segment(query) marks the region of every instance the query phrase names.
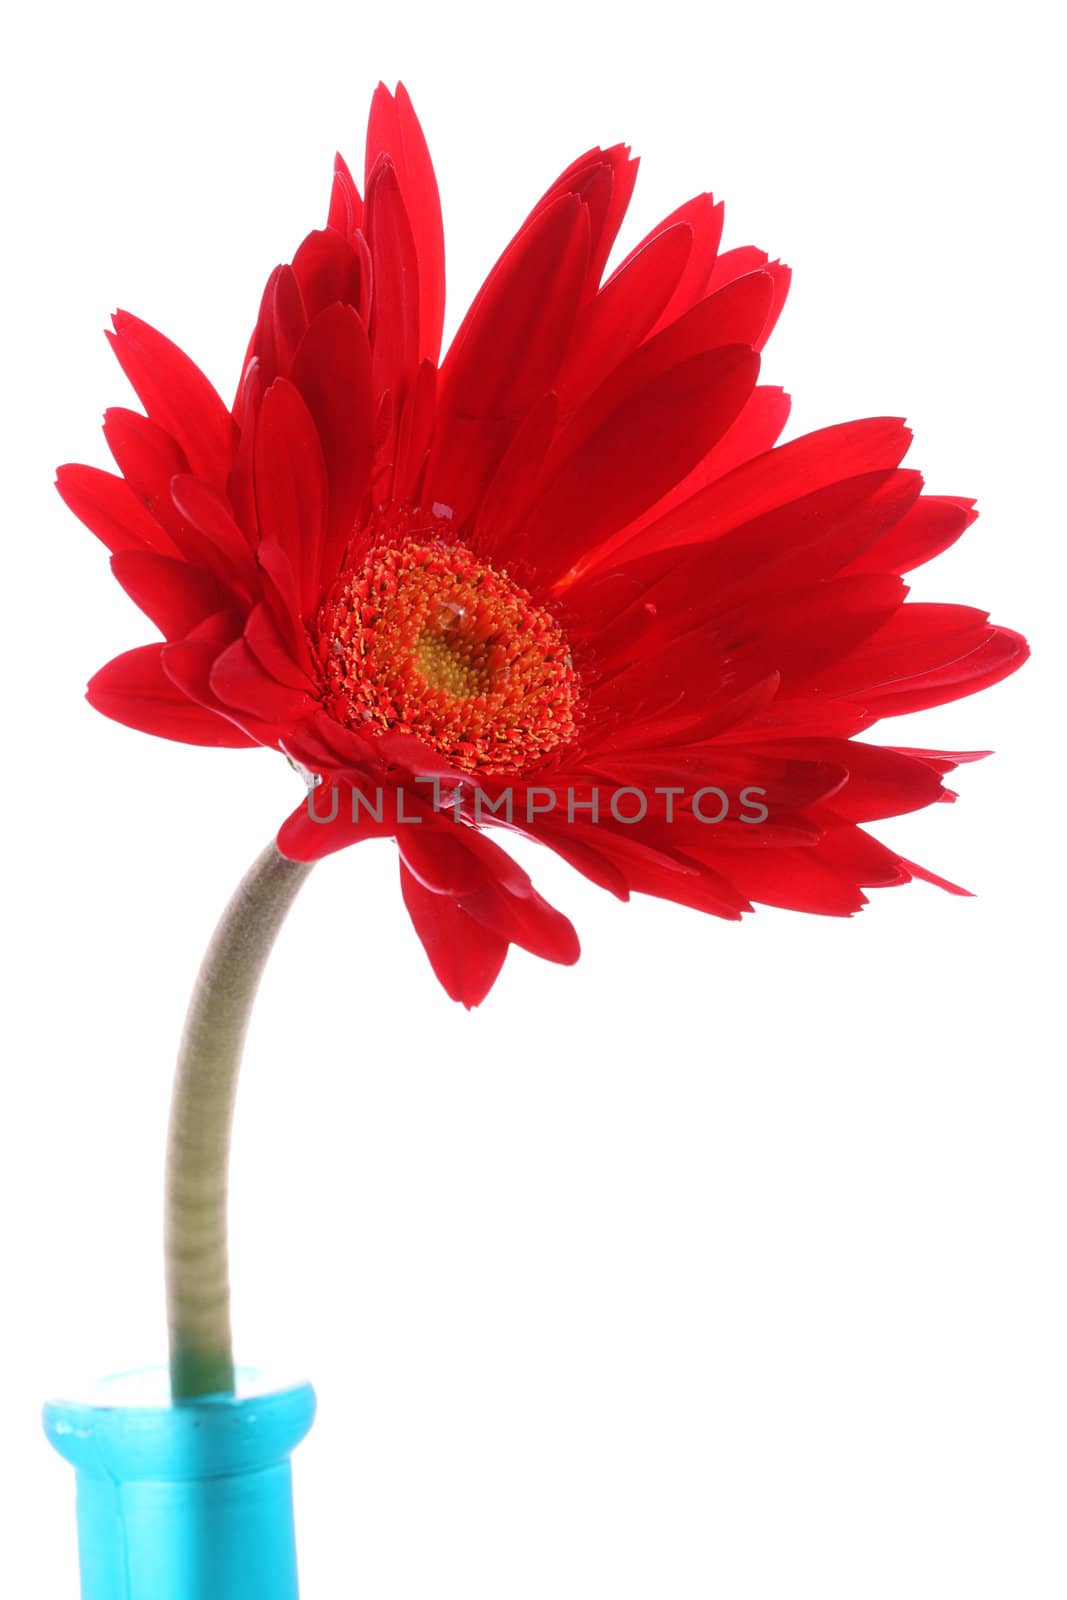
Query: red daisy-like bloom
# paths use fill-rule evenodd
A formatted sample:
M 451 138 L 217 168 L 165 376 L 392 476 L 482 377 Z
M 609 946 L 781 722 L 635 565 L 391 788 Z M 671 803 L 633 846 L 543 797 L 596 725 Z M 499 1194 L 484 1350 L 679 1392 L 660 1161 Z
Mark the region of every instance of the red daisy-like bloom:
M 443 359 L 440 354 L 445 288 L 442 224 L 433 168 L 407 93 L 378 88 L 369 118 L 364 199 L 338 157 L 328 219 L 268 281 L 233 409 L 174 344 L 126 312 L 108 337 L 147 414 L 110 409 L 104 430 L 121 475 L 72 464 L 58 474 L 64 500 L 110 549 L 115 576 L 165 637 L 115 658 L 89 684 L 90 703 L 128 726 L 187 743 L 283 750 L 316 785 L 278 834 L 284 855 L 310 860 L 372 835 L 398 838 L 403 898 L 438 976 L 451 996 L 473 1006 L 490 990 L 511 942 L 556 962 L 577 959 L 575 931 L 483 829 L 492 823 L 536 837 L 613 894 L 650 893 L 733 920 L 757 903 L 840 916 L 860 909 L 866 888 L 936 878 L 874 839 L 859 825 L 952 798 L 941 780 L 966 754 L 875 746 L 855 738 L 879 719 L 967 696 L 1011 673 L 1027 655 L 1023 639 L 967 606 L 907 603 L 903 575 L 951 545 L 974 518 L 971 500 L 922 494 L 920 474 L 900 467 L 911 435 L 898 418 L 868 419 L 828 428 L 775 448 L 789 405 L 779 388 L 758 387 L 759 354 L 785 299 L 789 272 L 753 248 L 718 253 L 723 208 L 702 194 L 669 215 L 601 282 L 636 176 L 626 147 L 590 151 L 551 185 L 491 271 Z

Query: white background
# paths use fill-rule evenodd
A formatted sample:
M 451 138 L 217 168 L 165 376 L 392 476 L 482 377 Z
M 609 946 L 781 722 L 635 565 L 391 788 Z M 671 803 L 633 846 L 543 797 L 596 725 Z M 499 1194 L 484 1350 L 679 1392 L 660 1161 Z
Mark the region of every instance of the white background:
M 315 1379 L 322 1413 L 295 1466 L 305 1600 L 704 1600 L 1052 1600 L 1064 1593 L 1064 1084 L 1061 1058 L 1062 718 L 1049 678 L 1062 647 L 1062 186 L 1055 162 L 1056 59 L 1035 4 L 647 6 L 107 4 L 20 9 L 6 63 L 5 446 L 5 868 L 9 1059 L 3 1082 L 3 1311 L 0 1593 L 71 1600 L 76 1592 L 72 1479 L 38 1432 L 38 1403 L 76 1371 L 98 1374 L 162 1359 L 159 1189 L 170 1063 L 190 982 L 216 915 L 242 871 L 301 793 L 290 771 L 270 753 L 207 752 L 146 738 L 97 717 L 79 696 L 102 661 L 152 635 L 49 485 L 61 459 L 108 464 L 97 423 L 105 404 L 134 404 L 99 331 L 116 304 L 138 312 L 185 346 L 229 396 L 266 272 L 323 220 L 334 148 L 361 164 L 364 114 L 378 77 L 408 82 L 438 162 L 450 258 L 450 327 L 511 230 L 561 167 L 589 145 L 628 138 L 645 160 L 625 243 L 703 187 L 727 201 L 727 245 L 755 242 L 793 263 L 795 289 L 764 369 L 796 397 L 789 433 L 867 413 L 908 415 L 931 490 L 979 496 L 983 517 L 962 544 L 917 578 L 917 595 L 983 605 L 1033 638 L 1035 661 L 987 695 L 882 729 L 886 740 L 998 751 L 961 775 L 962 802 L 882 826 L 882 838 L 980 893 L 961 901 L 921 885 L 883 893 L 850 923 L 762 911 L 739 928 L 652 901 L 621 907 L 545 854 L 525 852 L 540 888 L 575 919 L 586 951 L 573 971 L 515 954 L 481 1012 L 454 1009 L 436 986 L 401 907 L 391 846 L 364 846 L 316 870 L 278 946 L 249 1042 L 233 1169 L 236 1319 L 244 1358 L 289 1364 Z

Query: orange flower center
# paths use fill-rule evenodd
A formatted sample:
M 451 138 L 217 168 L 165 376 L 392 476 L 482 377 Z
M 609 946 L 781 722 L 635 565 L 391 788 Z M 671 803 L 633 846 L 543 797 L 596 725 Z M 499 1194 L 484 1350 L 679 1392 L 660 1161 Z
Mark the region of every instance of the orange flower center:
M 370 723 L 416 735 L 461 770 L 508 774 L 526 771 L 575 737 L 580 690 L 566 639 L 557 622 L 505 573 L 478 561 L 463 545 L 405 542 L 374 549 L 357 569 L 345 577 L 321 615 L 326 708 L 344 724 L 357 727 Z

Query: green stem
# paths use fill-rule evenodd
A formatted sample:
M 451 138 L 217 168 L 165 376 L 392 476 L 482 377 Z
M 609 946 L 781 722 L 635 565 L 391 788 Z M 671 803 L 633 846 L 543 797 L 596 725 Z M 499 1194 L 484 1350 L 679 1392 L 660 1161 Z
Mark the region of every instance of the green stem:
M 200 968 L 188 1010 L 173 1088 L 168 1135 L 165 1199 L 165 1266 L 172 1397 L 177 1400 L 234 1390 L 227 1236 L 228 1167 L 233 1110 L 244 1040 L 259 982 L 274 941 L 312 865 L 285 860 L 272 843 L 259 857 L 236 890 L 219 923 Z

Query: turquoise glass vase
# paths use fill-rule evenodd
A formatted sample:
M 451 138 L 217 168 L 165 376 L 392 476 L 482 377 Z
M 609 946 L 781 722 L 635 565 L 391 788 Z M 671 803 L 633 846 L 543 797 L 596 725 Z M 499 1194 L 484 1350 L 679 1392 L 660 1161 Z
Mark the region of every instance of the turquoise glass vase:
M 52 1401 L 44 1409 L 44 1428 L 52 1445 L 76 1470 L 81 1600 L 298 1600 L 298 1590 L 290 1454 L 312 1426 L 316 1401 L 311 1385 L 270 1386 L 254 1370 L 240 1370 L 235 1393 L 170 1403 L 166 1371 L 125 1374 L 105 1382 L 89 1402 Z

